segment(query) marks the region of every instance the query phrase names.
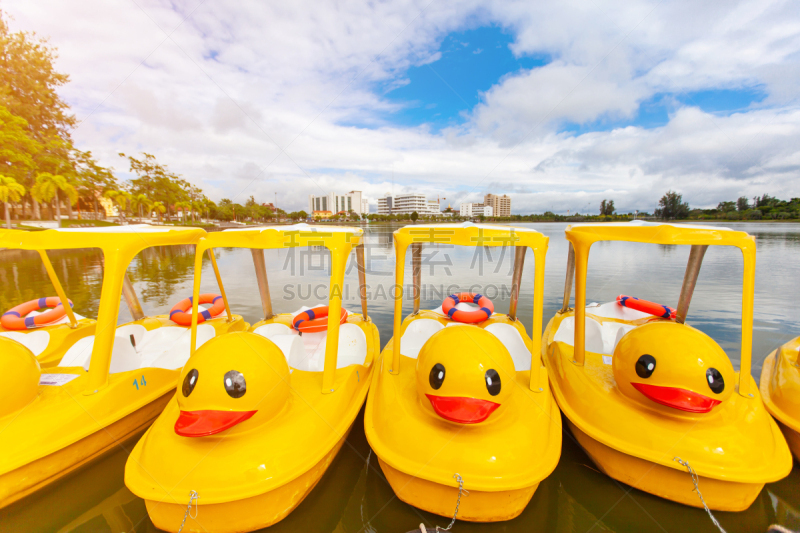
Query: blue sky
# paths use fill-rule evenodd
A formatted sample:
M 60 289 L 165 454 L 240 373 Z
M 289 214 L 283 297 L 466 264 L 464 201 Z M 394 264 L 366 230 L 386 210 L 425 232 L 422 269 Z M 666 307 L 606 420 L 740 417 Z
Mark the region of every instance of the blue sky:
M 392 115 L 389 120 L 399 125 L 410 125 L 431 124 L 435 129 L 464 123 L 466 114 L 482 101 L 482 94 L 500 81 L 503 76 L 547 64 L 550 59 L 545 55 L 515 57 L 509 46 L 514 40 L 512 34 L 497 26 L 485 26 L 474 29 L 449 33 L 442 38 L 439 48 L 440 58 L 433 62 L 411 67 L 402 78 L 409 82 L 396 89 L 386 90 L 387 83 L 378 87 L 389 101 L 402 106 L 402 110 Z
M 786 0 L 733 0 L 729 2 L 690 3 L 637 0 L 611 5 L 604 2 L 494 2 L 485 0 L 349 2 L 203 2 L 187 7 L 169 0 L 116 4 L 101 0 L 8 0 L 3 4 L 13 29 L 36 32 L 58 49 L 57 68 L 71 77 L 60 91 L 79 121 L 73 133 L 76 144 L 125 177 L 118 153 L 146 152 L 204 190 L 210 198 L 274 200 L 291 210 L 306 209 L 308 195 L 361 190 L 375 210 L 378 198 L 388 190 L 446 197 L 449 203 L 480 200 L 486 192 L 511 195 L 513 213 L 574 212 L 612 198 L 620 211 L 649 210 L 668 189 L 677 190 L 692 207 L 712 207 L 721 201 L 764 194 L 786 198 L 800 196 L 800 12 Z
M 473 29 L 451 32 L 443 37 L 438 50 L 441 55 L 436 61 L 409 68 L 401 79 L 404 84 L 396 89 L 391 86 L 398 81 L 379 84 L 376 91 L 389 101 L 400 106 L 400 110 L 386 117 L 392 123 L 401 126 L 429 125 L 436 131 L 444 127 L 465 124 L 473 108 L 483 101 L 483 94 L 504 77 L 549 64 L 552 59 L 547 53 L 515 56 L 510 47 L 514 41 L 514 33 L 495 25 L 488 25 Z M 715 88 L 697 91 L 669 93 L 658 93 L 642 101 L 633 117 L 621 120 L 604 117 L 590 122 L 578 123 L 563 121 L 559 130 L 579 134 L 594 131 L 604 131 L 632 125 L 647 128 L 661 127 L 668 123 L 670 113 L 679 107 L 690 106 L 721 116 L 744 111 L 764 100 L 766 93 L 761 86 L 737 88 Z

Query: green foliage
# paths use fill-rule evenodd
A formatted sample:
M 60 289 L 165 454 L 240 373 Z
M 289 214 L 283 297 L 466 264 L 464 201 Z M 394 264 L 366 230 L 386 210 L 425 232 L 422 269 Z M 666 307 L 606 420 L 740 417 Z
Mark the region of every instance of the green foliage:
M 614 214 L 615 209 L 613 200 L 609 200 L 603 199 L 600 205 L 600 215 L 605 216 L 609 216 Z
M 656 209 L 655 216 L 662 219 L 679 219 L 688 217 L 689 211 L 688 203 L 682 202 L 682 195 L 670 190 L 659 200 L 659 208 Z
M 740 213 L 741 212 L 747 211 L 750 207 L 749 202 L 747 197 L 741 196 L 743 197 L 738 198 L 736 203 L 737 209 Z

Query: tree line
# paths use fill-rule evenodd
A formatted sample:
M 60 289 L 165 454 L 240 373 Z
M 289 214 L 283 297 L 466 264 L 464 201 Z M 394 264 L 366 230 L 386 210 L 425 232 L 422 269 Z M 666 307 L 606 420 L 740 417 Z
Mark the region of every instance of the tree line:
M 283 212 L 274 213 L 271 208 L 256 204 L 253 198 L 244 207 L 225 199 L 218 206 L 196 187 L 158 161 L 153 154 L 145 153 L 138 155 L 119 154 L 135 178 L 123 182 L 116 178 L 113 168 L 100 165 L 90 151 L 83 151 L 75 146 L 71 134 L 78 121 L 69 106 L 58 94 L 58 89 L 69 81 L 69 75 L 57 71 L 54 65 L 58 53 L 45 40 L 26 32 L 11 32 L 4 13 L 0 12 L 0 195 L 6 224 L 10 229 L 12 212 L 20 219 L 55 219 L 61 224 L 62 208 L 72 220 L 77 210 L 78 218 L 89 219 L 105 218 L 105 210 L 101 204 L 111 202 L 118 210 L 120 221 L 135 218 L 142 220 L 155 215 L 161 221 L 180 223 L 196 222 L 201 215 L 227 220 L 237 220 L 237 205 L 239 215 L 264 221 Z

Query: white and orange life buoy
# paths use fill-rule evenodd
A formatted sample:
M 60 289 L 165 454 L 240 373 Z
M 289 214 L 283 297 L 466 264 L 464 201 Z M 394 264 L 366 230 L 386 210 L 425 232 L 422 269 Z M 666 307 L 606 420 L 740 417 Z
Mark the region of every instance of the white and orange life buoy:
M 207 294 L 201 294 L 199 298 L 199 304 L 213 304 L 209 309 L 203 310 L 198 313 L 198 324 L 211 319 L 219 315 L 225 308 L 224 301 L 221 295 L 209 293 Z M 192 315 L 190 311 L 193 301 L 191 296 L 177 303 L 170 312 L 169 317 L 172 321 L 180 325 L 187 326 L 191 326 Z
M 447 297 L 442 304 L 442 310 L 448 317 L 457 322 L 466 323 L 477 323 L 482 322 L 490 318 L 494 311 L 493 302 L 487 297 L 483 295 L 475 293 L 457 293 Z M 471 311 L 458 310 L 456 306 L 459 303 L 474 303 L 480 307 Z
M 665 305 L 656 303 L 630 296 L 623 295 L 619 295 L 616 300 L 618 305 L 633 309 L 662 318 L 675 319 L 676 315 L 676 310 Z
M 3 314 L 0 318 L 0 324 L 3 328 L 11 330 L 18 330 L 31 329 L 52 323 L 62 318 L 66 315 L 66 311 L 59 297 L 43 297 L 38 299 L 29 301 L 14 307 Z M 26 316 L 33 311 L 50 307 L 50 310 L 32 317 Z M 74 304 L 68 300 L 71 308 Z
M 296 330 L 304 333 L 319 332 L 327 330 L 328 322 L 329 306 L 320 306 L 302 312 L 295 316 L 292 321 L 292 327 Z M 340 315 L 340 324 L 344 323 L 347 317 L 347 311 L 342 307 Z

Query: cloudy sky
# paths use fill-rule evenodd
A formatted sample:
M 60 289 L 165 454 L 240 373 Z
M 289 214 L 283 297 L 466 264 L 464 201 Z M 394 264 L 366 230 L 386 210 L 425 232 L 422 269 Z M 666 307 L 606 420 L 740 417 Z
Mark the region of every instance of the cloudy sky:
M 514 1 L 405 0 L 386 2 L 289 2 L 190 0 L 6 0 L 3 4 L 14 29 L 35 31 L 59 49 L 58 68 L 72 77 L 62 92 L 79 119 L 75 142 L 126 177 L 127 167 L 117 153 L 149 152 L 204 190 L 213 199 L 274 201 L 287 210 L 307 209 L 307 195 L 363 190 L 372 202 L 385 193 L 422 192 L 447 204 L 480 199 L 487 192 L 511 194 L 513 213 L 596 211 L 602 198 L 614 199 L 618 210 L 651 210 L 666 189 L 678 190 L 693 207 L 714 207 L 719 201 L 766 193 L 783 198 L 800 196 L 800 11 L 793 1 L 694 2 Z

